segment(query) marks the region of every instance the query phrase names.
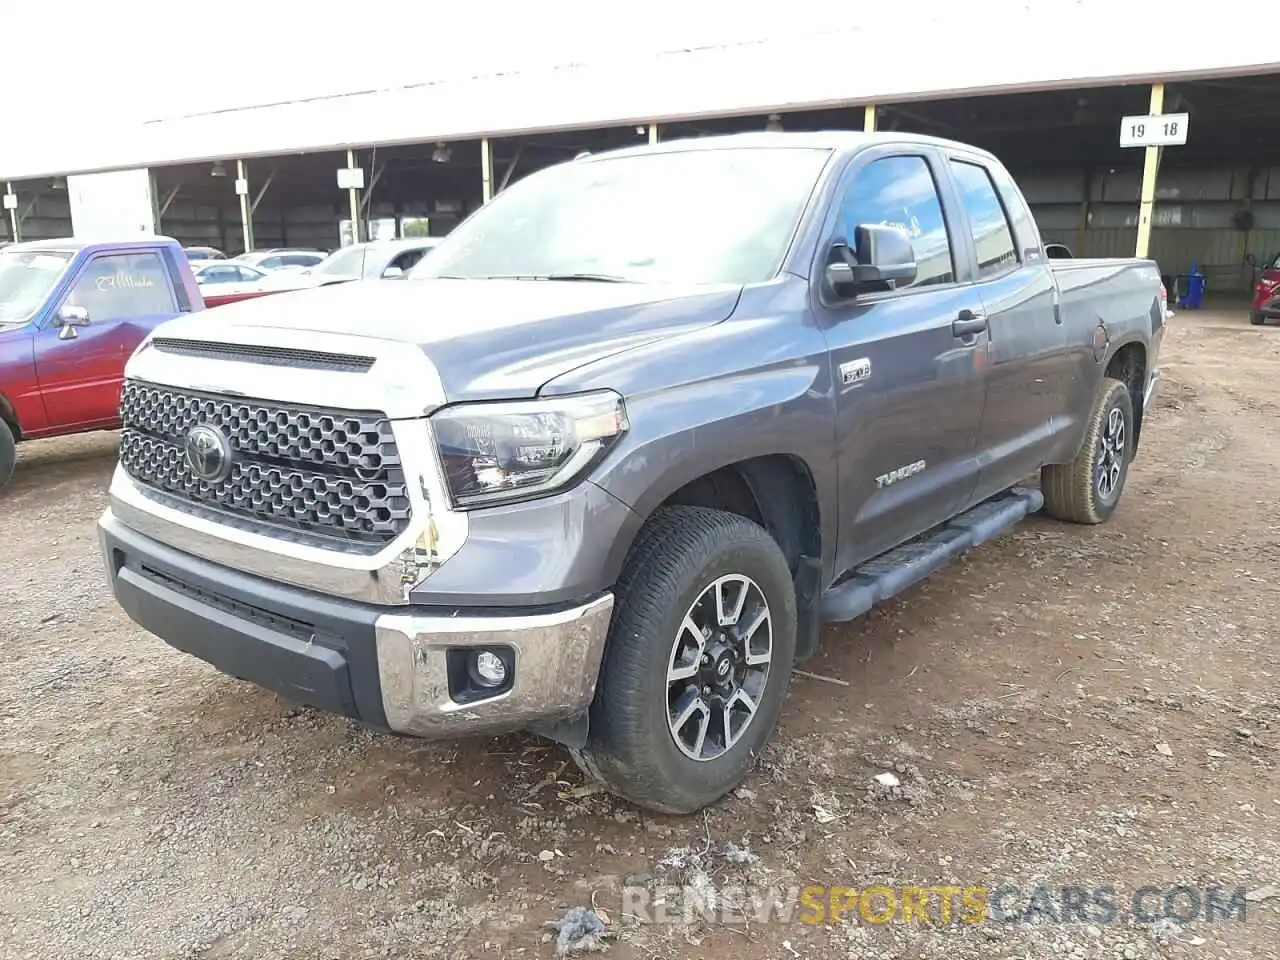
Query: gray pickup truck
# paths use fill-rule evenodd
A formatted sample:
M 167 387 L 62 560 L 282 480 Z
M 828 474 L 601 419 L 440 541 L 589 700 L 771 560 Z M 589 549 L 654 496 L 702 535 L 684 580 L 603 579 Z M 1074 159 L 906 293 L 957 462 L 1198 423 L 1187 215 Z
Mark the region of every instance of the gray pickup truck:
M 994 156 L 958 143 L 908 134 L 749 134 L 662 144 L 579 158 L 522 179 L 462 223 L 403 281 L 282 294 L 220 308 L 218 324 L 196 317 L 161 325 L 129 359 L 123 391 L 120 459 L 99 533 L 114 596 L 137 623 L 173 646 L 280 695 L 404 735 L 438 738 L 525 729 L 565 744 L 587 774 L 638 805 L 665 812 L 694 812 L 739 785 L 775 730 L 795 663 L 816 652 L 822 623 L 852 619 L 1037 510 L 1074 523 L 1102 523 L 1115 511 L 1152 399 L 1165 316 L 1158 267 L 1148 260 L 1050 260 L 1022 194 Z

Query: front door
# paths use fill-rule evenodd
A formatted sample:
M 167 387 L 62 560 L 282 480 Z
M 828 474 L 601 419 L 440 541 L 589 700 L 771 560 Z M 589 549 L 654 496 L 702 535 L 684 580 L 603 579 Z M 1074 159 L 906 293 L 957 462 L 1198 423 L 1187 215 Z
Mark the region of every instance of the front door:
M 971 271 L 966 248 L 952 242 L 952 219 L 945 214 L 938 183 L 942 158 L 928 150 L 903 154 L 883 149 L 859 154 L 844 177 L 839 205 L 830 225 L 829 239 L 853 239 L 856 226 L 876 224 L 899 227 L 912 238 L 919 270 L 914 284 L 840 303 L 823 302 L 818 309 L 830 347 L 837 397 L 836 442 L 841 496 L 837 569 L 844 571 L 950 518 L 973 493 L 978 469 L 974 448 L 984 405 L 986 334 L 981 328 L 982 299 L 976 289 L 964 283 Z M 964 332 L 971 316 L 977 332 Z
M 51 427 L 61 429 L 112 425 L 117 420 L 124 363 L 146 333 L 158 323 L 177 314 L 176 299 L 159 251 L 140 250 L 96 255 L 85 263 L 63 301 L 54 307 L 35 339 L 36 370 Z M 88 326 L 72 328 L 65 335 L 57 317 L 64 306 L 81 307 L 89 314 Z

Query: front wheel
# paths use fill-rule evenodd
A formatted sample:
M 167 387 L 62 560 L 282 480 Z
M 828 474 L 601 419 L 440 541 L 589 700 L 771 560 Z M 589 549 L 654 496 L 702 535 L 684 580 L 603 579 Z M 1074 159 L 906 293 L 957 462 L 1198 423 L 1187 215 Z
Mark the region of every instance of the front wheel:
M 794 656 L 797 614 L 793 583 L 787 560 L 773 538 L 761 526 L 737 515 L 700 507 L 674 507 L 660 509 L 641 530 L 618 584 L 604 662 L 591 710 L 587 745 L 573 755 L 585 772 L 634 804 L 659 812 L 691 813 L 717 800 L 743 781 L 751 765 L 774 732 L 789 685 Z
M 16 463 L 16 446 L 14 434 L 9 426 L 4 420 L 0 418 L 0 489 L 4 488 L 13 475 Z
M 1250 316 L 1250 323 L 1253 325 L 1264 325 L 1266 317 L 1259 311 L 1251 311 Z
M 1135 424 L 1133 400 L 1125 383 L 1111 378 L 1104 378 L 1094 405 L 1083 445 L 1071 463 L 1045 466 L 1042 471 L 1041 486 L 1047 512 L 1058 519 L 1081 524 L 1098 524 L 1108 520 L 1118 505 L 1134 450 Z

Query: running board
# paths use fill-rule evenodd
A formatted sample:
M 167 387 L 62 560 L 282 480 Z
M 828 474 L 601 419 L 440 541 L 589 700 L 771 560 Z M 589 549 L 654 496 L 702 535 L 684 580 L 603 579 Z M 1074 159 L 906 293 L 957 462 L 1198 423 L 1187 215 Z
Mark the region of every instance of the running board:
M 822 598 L 821 609 L 824 622 L 841 622 L 854 619 L 868 612 L 873 606 L 898 594 L 946 565 L 964 551 L 1001 535 L 1043 506 L 1044 499 L 1040 489 L 1015 488 L 981 503 L 923 536 L 895 548 L 857 567 L 850 577 L 827 591 Z

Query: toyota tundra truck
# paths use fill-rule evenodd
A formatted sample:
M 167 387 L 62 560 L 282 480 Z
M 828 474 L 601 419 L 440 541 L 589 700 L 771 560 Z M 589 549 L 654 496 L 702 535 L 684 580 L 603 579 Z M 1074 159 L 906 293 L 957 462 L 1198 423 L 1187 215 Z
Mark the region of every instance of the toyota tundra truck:
M 1164 321 L 1157 265 L 1145 259 L 1049 259 L 1024 197 L 996 157 L 960 143 L 905 134 L 787 133 L 701 138 L 584 156 L 523 178 L 473 214 L 400 282 L 288 293 L 220 308 L 218 325 L 180 319 L 159 327 L 129 360 L 123 390 L 120 458 L 100 526 L 101 548 L 116 600 L 144 630 L 227 673 L 299 702 L 403 735 L 440 739 L 524 729 L 564 744 L 588 776 L 641 807 L 682 814 L 700 809 L 740 784 L 775 730 L 795 663 L 815 653 L 823 623 L 851 620 L 1036 511 L 1069 523 L 1101 524 L 1115 512 L 1155 394 Z

